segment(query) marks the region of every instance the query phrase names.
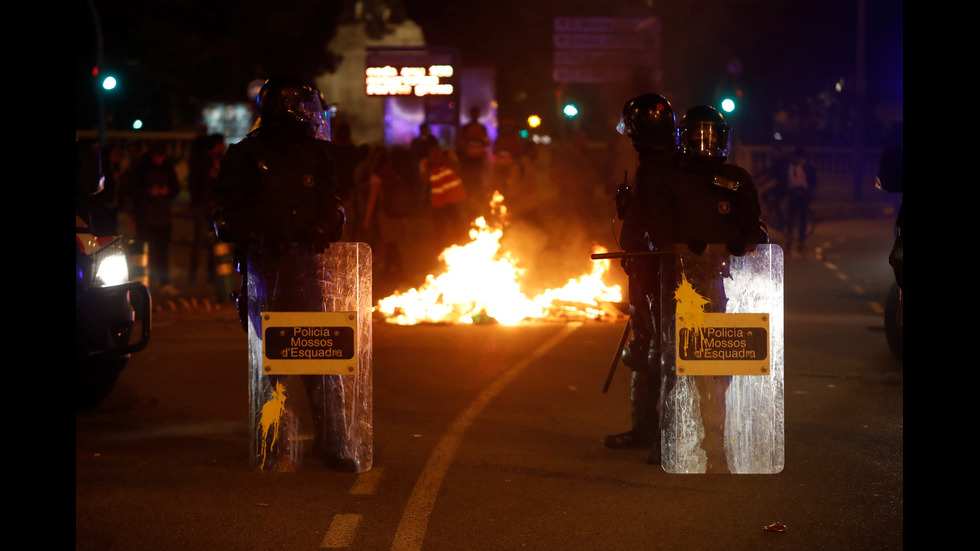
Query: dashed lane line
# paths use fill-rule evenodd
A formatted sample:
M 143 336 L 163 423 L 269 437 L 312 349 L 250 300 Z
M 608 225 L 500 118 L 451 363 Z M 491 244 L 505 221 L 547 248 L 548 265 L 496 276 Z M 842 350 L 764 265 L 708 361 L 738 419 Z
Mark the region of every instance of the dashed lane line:
M 471 425 L 491 400 L 499 394 L 515 377 L 574 332 L 582 323 L 570 323 L 559 333 L 543 344 L 530 355 L 502 373 L 484 389 L 454 421 L 435 447 L 412 492 L 397 528 L 392 547 L 392 551 L 417 551 L 421 549 L 428 521 L 434 506 L 440 487 L 461 442 Z
M 356 514 L 335 514 L 326 533 L 320 544 L 320 548 L 329 549 L 338 549 L 349 548 L 354 540 L 362 515 Z M 348 494 L 353 495 L 374 495 L 377 489 L 384 472 L 384 467 L 375 467 L 358 475 Z
M 320 548 L 329 549 L 341 549 L 350 547 L 353 542 L 359 524 L 362 516 L 358 514 L 338 514 L 333 517 L 329 528 L 320 544 Z
M 834 273 L 837 278 L 845 282 L 849 282 L 851 278 L 841 270 L 840 266 L 825 260 L 821 260 L 823 265 Z M 868 305 L 873 312 L 880 315 L 884 313 L 884 309 L 878 301 L 869 301 Z M 857 296 L 863 296 L 866 290 L 859 285 L 851 283 L 851 287 Z M 818 259 L 822 259 L 824 250 L 831 245 L 828 243 L 820 247 L 816 251 Z

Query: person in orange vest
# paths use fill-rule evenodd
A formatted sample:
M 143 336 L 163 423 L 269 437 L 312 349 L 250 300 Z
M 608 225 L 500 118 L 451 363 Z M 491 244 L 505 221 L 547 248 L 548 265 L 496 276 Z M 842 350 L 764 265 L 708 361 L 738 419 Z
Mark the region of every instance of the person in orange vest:
M 467 192 L 457 170 L 459 163 L 436 144 L 429 150 L 429 154 L 420 165 L 424 180 L 429 181 L 435 243 L 439 250 L 454 243 L 456 237 L 462 237 L 462 214 L 459 207 L 467 199 Z

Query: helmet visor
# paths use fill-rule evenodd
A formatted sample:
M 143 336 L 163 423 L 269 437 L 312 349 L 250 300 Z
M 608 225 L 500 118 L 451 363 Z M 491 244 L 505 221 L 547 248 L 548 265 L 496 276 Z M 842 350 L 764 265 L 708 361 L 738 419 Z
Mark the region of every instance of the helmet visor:
M 687 155 L 707 157 L 728 157 L 730 147 L 730 130 L 727 126 L 710 123 L 697 123 L 681 128 L 679 133 L 681 149 Z
M 323 105 L 318 95 L 313 95 L 306 98 L 299 103 L 298 109 L 302 114 L 303 118 L 309 121 L 310 126 L 316 138 L 323 140 L 329 140 L 329 130 L 327 114 Z

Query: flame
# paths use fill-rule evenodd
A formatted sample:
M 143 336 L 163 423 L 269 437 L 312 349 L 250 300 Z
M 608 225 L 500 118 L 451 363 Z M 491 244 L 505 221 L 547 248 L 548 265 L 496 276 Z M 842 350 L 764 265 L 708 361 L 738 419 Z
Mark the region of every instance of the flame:
M 610 315 L 602 304 L 619 302 L 623 299 L 620 286 L 604 284 L 602 277 L 610 270 L 610 260 L 595 261 L 591 273 L 570 279 L 563 287 L 548 290 L 533 298 L 527 296 L 520 284 L 525 271 L 511 252 L 500 250 L 506 211 L 501 194 L 496 191 L 490 204 L 500 223 L 491 224 L 482 216 L 475 220 L 469 233 L 470 241 L 467 245 L 453 245 L 444 250 L 439 258 L 445 267 L 440 275 L 427 275 L 423 286 L 394 294 L 379 301 L 377 308 L 389 323 L 408 325 L 426 322 L 472 323 L 492 319 L 503 325 L 516 325 L 527 319 L 538 319 L 572 315 L 598 318 Z M 597 245 L 592 252 L 606 252 L 605 248 Z

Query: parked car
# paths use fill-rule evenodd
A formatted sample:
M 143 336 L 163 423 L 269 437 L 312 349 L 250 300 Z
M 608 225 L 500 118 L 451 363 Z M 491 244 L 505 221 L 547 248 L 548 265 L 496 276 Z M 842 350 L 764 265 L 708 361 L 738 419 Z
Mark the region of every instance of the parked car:
M 119 375 L 132 354 L 146 347 L 150 336 L 151 297 L 147 287 L 138 281 L 130 281 L 128 262 L 123 240 L 112 223 L 104 220 L 95 197 L 102 189 L 102 174 L 98 142 L 76 140 L 76 368 L 77 372 L 76 409 L 93 406 L 104 400 L 115 386 Z

